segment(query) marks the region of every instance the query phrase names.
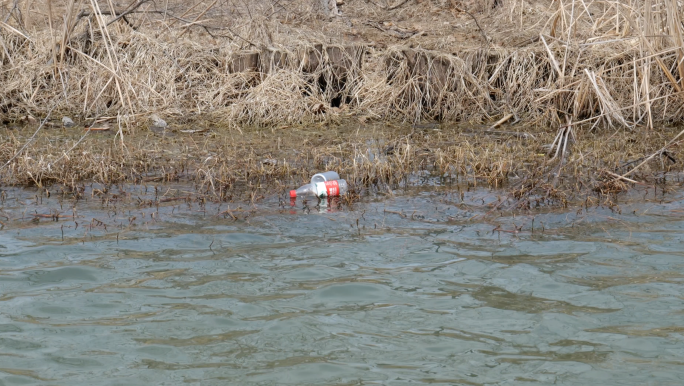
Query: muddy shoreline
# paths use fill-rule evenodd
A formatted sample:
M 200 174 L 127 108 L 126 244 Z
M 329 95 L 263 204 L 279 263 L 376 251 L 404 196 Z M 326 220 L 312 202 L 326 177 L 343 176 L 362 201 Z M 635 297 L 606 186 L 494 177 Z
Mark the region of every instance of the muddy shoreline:
M 620 194 L 637 188 L 664 192 L 680 188 L 682 150 L 677 141 L 656 157 L 643 162 L 679 132 L 678 128 L 613 133 L 577 129 L 566 143 L 560 143 L 556 132 L 515 125 L 503 125 L 494 130 L 472 125 L 367 125 L 349 120 L 343 124 L 297 126 L 226 128 L 208 123 L 184 126 L 171 122 L 166 130 L 155 132 L 147 130 L 125 135 L 122 142 L 114 130 L 88 132 L 80 128 L 40 130 L 32 140 L 33 128 L 0 129 L 8 140 L 0 146 L 1 186 L 31 187 L 41 194 L 61 193 L 77 197 L 91 187 L 91 194 L 106 196 L 116 184 L 134 184 L 152 187 L 169 183 L 186 185 L 192 193 L 188 198 L 227 202 L 253 202 L 275 195 L 284 195 L 287 191 L 307 182 L 312 174 L 325 170 L 335 170 L 350 183 L 349 203 L 369 194 L 391 194 L 394 189 L 430 185 L 449 186 L 458 191 L 476 187 L 499 188 L 501 203 L 496 209 L 526 210 L 540 207 L 614 205 L 620 203 Z

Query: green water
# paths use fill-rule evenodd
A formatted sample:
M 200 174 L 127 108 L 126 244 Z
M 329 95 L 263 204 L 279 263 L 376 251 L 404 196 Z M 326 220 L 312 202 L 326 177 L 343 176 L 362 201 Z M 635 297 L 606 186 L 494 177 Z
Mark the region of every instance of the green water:
M 496 199 L 496 192 L 474 191 L 466 194 L 466 202 L 448 191 L 403 192 L 333 209 L 285 205 L 272 197 L 251 206 L 224 205 L 171 202 L 155 207 L 135 205 L 138 192 L 131 188 L 127 204 L 102 200 L 86 192 L 87 201 L 76 202 L 76 218 L 34 220 L 34 213 L 71 215 L 74 201 L 17 190 L 5 191 L 0 220 L 6 225 L 0 232 L 0 385 L 405 385 L 428 384 L 457 385 L 675 385 L 684 380 L 684 208 L 680 196 L 620 206 L 621 213 L 603 208 L 578 211 L 552 211 L 500 216 L 482 205 Z

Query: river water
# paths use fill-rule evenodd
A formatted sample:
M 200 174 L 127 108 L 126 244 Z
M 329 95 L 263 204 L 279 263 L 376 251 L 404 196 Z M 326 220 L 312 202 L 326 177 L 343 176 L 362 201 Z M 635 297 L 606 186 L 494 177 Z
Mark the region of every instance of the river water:
M 486 206 L 498 193 L 476 189 L 461 196 L 451 190 L 396 192 L 348 206 L 333 202 L 328 207 L 284 203 L 275 197 L 242 207 L 170 200 L 160 205 L 146 205 L 143 188 L 127 187 L 128 204 L 101 199 L 89 190 L 81 202 L 19 190 L 3 192 L 0 240 L 0 385 L 405 385 L 428 384 L 459 385 L 662 385 L 679 384 L 684 377 L 684 208 L 681 196 L 649 197 L 611 209 L 601 207 L 572 211 L 547 210 L 517 215 L 493 212 Z

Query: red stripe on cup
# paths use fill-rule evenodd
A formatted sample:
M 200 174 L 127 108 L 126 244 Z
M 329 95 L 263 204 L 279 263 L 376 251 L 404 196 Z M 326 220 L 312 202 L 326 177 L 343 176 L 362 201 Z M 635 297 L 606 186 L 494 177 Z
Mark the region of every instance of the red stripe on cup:
M 326 181 L 325 184 L 327 196 L 338 196 L 339 194 L 339 186 L 338 181 L 334 180 L 332 181 Z

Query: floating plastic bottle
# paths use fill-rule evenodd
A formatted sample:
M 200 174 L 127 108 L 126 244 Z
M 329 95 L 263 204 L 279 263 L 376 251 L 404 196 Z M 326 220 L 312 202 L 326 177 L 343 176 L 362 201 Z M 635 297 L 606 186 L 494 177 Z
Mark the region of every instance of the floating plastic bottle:
M 346 194 L 348 189 L 347 181 L 341 179 L 340 180 L 336 180 L 321 182 L 307 184 L 302 186 L 295 190 L 290 190 L 290 197 L 293 198 L 304 196 L 315 196 L 321 198 L 338 196 Z

